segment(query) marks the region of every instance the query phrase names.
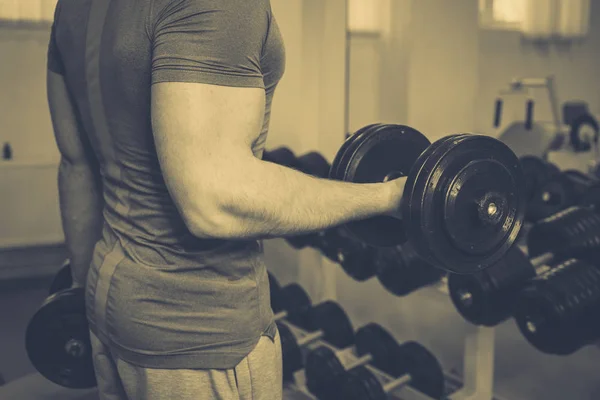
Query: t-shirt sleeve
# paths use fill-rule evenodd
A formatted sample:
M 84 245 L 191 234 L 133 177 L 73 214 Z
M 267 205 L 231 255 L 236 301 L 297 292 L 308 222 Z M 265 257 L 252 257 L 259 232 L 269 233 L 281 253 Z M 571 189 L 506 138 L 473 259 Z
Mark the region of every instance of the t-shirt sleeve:
M 56 35 L 57 23 L 59 12 L 60 3 L 58 3 L 55 10 L 54 16 L 54 20 L 52 25 L 51 30 L 47 54 L 47 66 L 48 70 L 61 75 L 64 75 L 64 65 L 62 61 L 60 53 L 58 48 Z
M 152 43 L 152 83 L 165 82 L 193 82 L 228 86 L 265 88 L 260 63 L 262 50 L 269 28 L 269 14 L 267 8 L 259 6 L 262 1 L 234 0 L 182 0 L 174 1 L 170 0 L 163 9 L 155 10 L 155 15 L 150 16 L 150 39 Z

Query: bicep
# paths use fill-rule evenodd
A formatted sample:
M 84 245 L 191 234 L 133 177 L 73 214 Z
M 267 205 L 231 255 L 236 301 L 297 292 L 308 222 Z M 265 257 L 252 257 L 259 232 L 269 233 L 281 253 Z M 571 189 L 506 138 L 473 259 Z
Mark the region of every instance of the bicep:
M 63 159 L 74 165 L 86 165 L 92 162 L 93 158 L 92 152 L 84 138 L 82 130 L 77 119 L 75 109 L 73 104 L 63 76 L 48 69 L 47 76 L 47 95 L 52 124 L 56 142 L 59 150 Z
M 167 184 L 177 203 L 183 207 L 197 200 L 198 193 L 208 194 L 218 192 L 218 185 L 226 184 L 227 175 L 242 166 L 245 160 L 253 159 L 252 144 L 261 132 L 265 107 L 265 91 L 260 88 L 244 88 L 195 83 L 184 83 L 171 82 L 152 85 L 151 109 L 153 132 L 159 161 Z

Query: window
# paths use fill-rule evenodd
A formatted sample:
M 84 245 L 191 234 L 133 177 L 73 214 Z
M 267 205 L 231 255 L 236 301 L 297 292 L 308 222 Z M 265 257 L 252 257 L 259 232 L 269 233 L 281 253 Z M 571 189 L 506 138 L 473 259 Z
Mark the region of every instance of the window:
M 520 30 L 522 22 L 525 16 L 527 2 L 523 0 L 479 0 L 479 22 L 481 28 L 489 29 Z

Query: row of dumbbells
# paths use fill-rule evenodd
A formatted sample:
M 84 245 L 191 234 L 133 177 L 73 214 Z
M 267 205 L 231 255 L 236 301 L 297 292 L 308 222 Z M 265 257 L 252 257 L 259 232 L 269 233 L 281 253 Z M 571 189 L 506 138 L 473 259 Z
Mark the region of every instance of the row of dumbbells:
M 600 181 L 587 174 L 577 170 L 568 170 L 562 171 L 554 164 L 534 156 L 522 156 L 520 160 L 526 179 L 526 194 L 528 203 L 526 215 L 526 220 L 534 223 L 572 206 L 579 205 L 594 208 L 600 207 Z
M 357 281 L 362 282 L 376 276 L 384 288 L 394 295 L 403 296 L 428 285 L 438 282 L 445 274 L 442 270 L 434 267 L 418 256 L 409 243 L 400 246 L 379 248 L 372 247 L 352 237 L 340 227 L 335 227 L 324 231 L 287 238 L 287 242 L 296 249 L 313 248 L 317 250 L 330 260 L 340 265 L 347 275 Z M 281 147 L 270 151 L 266 151 L 263 157 L 264 160 L 298 170 L 307 174 L 322 178 L 327 178 L 331 164 L 318 152 L 311 152 L 298 157 L 287 147 Z
M 444 394 L 445 382 L 443 370 L 435 356 L 423 346 L 413 341 L 398 343 L 388 331 L 378 324 L 370 323 L 354 331 L 350 320 L 340 305 L 332 300 L 313 305 L 305 290 L 296 283 L 281 287 L 273 276 L 269 275 L 272 304 L 281 340 L 282 349 L 284 382 L 294 381 L 294 374 L 304 369 L 306 387 L 316 398 L 329 400 L 338 399 L 384 400 L 389 398 L 388 394 L 406 385 L 434 399 L 441 399 Z M 373 370 L 379 370 L 394 379 L 384 383 L 379 374 Z
M 471 275 L 450 275 L 447 280 L 451 297 L 458 311 L 466 320 L 477 325 L 494 326 L 512 317 L 527 340 L 542 352 L 559 355 L 571 354 L 585 346 L 600 341 L 600 250 L 600 215 L 588 207 L 571 207 L 533 225 L 528 235 L 526 249 L 514 246 L 503 259 L 493 266 L 481 272 Z

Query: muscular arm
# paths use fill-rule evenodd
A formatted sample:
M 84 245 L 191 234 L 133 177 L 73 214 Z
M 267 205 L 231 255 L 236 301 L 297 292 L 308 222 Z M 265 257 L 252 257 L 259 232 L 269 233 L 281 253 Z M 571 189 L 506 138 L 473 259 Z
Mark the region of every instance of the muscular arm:
M 374 184 L 354 184 L 314 178 L 296 171 L 257 159 L 253 155 L 251 146 L 262 126 L 264 111 L 264 90 L 257 88 L 241 88 L 193 83 L 168 82 L 152 85 L 152 122 L 158 154 L 168 188 L 191 232 L 200 237 L 223 238 L 263 238 L 296 234 L 319 230 L 346 222 L 390 212 L 397 206 L 402 183 Z
M 61 156 L 58 177 L 59 194 L 61 215 L 66 244 L 71 263 L 74 286 L 85 286 L 86 278 L 92 255 L 93 249 L 100 235 L 102 223 L 102 212 L 103 204 L 98 166 L 94 156 L 86 141 L 77 120 L 63 76 L 48 70 L 47 81 L 47 95 L 55 137 Z

